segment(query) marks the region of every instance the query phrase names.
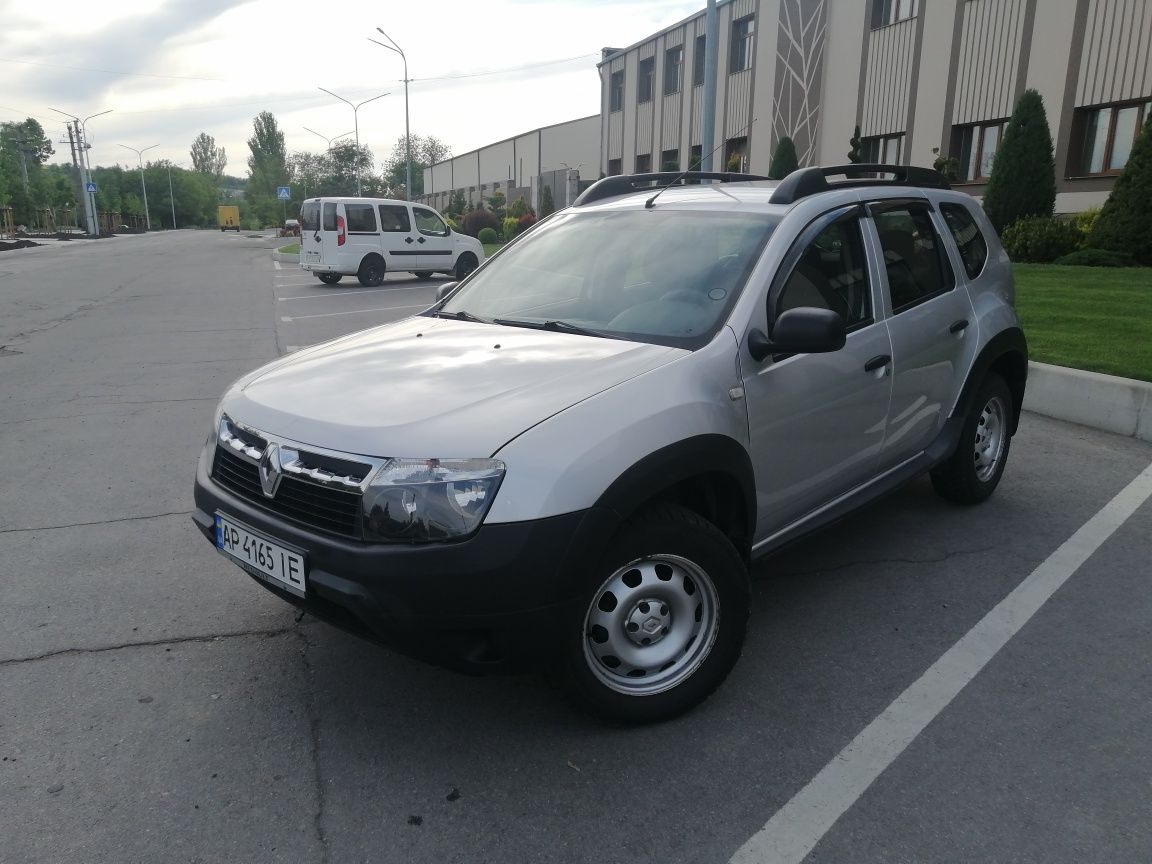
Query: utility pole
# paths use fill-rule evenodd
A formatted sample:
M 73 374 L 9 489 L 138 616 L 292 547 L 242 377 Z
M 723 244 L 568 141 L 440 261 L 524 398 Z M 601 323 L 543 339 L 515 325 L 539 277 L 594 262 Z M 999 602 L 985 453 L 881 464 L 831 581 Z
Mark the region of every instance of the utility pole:
M 702 163 L 699 170 L 709 172 L 713 170 L 713 153 L 715 149 L 716 83 L 717 73 L 718 19 L 716 5 L 716 0 L 708 0 L 706 9 L 705 28 L 705 49 L 702 112 L 702 128 L 701 143 Z

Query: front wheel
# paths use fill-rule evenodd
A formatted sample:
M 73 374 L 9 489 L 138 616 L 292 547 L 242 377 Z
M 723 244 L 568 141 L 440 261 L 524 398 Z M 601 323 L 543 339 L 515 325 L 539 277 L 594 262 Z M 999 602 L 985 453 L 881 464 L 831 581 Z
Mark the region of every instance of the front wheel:
M 380 256 L 372 254 L 365 257 L 360 266 L 357 277 L 361 285 L 365 287 L 375 287 L 383 283 L 385 272 L 385 265 Z
M 1011 392 L 1003 379 L 995 373 L 989 373 L 978 391 L 962 427 L 960 442 L 955 453 L 946 461 L 932 471 L 930 475 L 935 491 L 946 499 L 963 504 L 975 504 L 986 500 L 993 492 L 1001 479 L 1009 453 L 1014 413 L 1014 405 Z
M 478 260 L 470 253 L 463 253 L 458 260 L 453 275 L 456 281 L 461 281 L 478 268 Z
M 322 283 L 330 285 L 338 283 L 343 278 L 341 273 L 324 272 L 316 274 Z
M 750 605 L 749 577 L 742 558 L 722 531 L 695 513 L 677 505 L 661 504 L 642 512 L 621 529 L 594 575 L 571 623 L 565 654 L 568 690 L 580 706 L 605 719 L 630 724 L 657 722 L 675 717 L 706 699 L 724 681 L 741 653 Z

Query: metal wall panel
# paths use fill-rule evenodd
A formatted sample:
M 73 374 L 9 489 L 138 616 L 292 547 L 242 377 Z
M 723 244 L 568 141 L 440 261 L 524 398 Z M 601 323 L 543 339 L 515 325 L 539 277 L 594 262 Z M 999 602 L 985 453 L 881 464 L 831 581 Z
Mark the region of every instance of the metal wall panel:
M 960 40 L 953 123 L 962 124 L 1008 117 L 1012 111 L 1020 56 L 1025 14 L 1026 0 L 966 0 Z M 1034 50 L 1042 50 L 1042 46 L 1035 46 Z
M 662 120 L 661 150 L 666 150 L 679 148 L 681 139 L 681 116 L 682 92 L 663 97 L 662 108 L 663 115 Z
M 1075 103 L 1077 107 L 1136 99 L 1152 95 L 1152 4 L 1147 0 L 1090 0 L 1081 49 L 1082 58 Z
M 604 103 L 608 118 L 606 138 L 607 160 L 622 158 L 623 154 L 624 110 L 614 112 L 610 111 L 611 77 L 613 73 L 625 70 L 625 58 L 622 56 L 609 63 L 604 80 L 607 89 Z M 629 83 L 626 79 L 624 83 L 625 90 L 623 102 L 625 108 L 629 103 L 628 89 Z
M 637 126 L 636 131 L 636 154 L 651 153 L 653 134 L 653 119 L 655 99 L 637 106 L 636 119 Z
M 724 139 L 746 136 L 748 132 L 747 128 L 751 118 L 751 90 L 753 78 L 753 67 L 740 72 L 728 75 L 726 93 L 727 104 L 725 113 L 726 121 L 724 132 Z
M 863 107 L 861 121 L 861 135 L 870 136 L 904 132 L 906 130 L 917 19 L 912 18 L 872 31 L 870 36 Z

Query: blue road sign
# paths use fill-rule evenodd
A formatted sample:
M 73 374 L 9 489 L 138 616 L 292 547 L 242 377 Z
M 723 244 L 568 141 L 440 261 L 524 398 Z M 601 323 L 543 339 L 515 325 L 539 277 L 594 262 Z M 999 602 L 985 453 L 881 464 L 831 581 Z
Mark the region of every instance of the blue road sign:
M 85 188 L 87 193 L 97 193 L 97 184 L 94 182 L 87 182 Z
M 291 200 L 291 188 L 288 186 L 277 186 L 277 198 L 280 200 Z

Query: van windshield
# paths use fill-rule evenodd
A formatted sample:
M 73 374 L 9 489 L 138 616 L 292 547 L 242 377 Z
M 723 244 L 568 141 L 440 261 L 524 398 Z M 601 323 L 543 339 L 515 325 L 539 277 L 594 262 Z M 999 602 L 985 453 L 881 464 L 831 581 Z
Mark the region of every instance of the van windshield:
M 559 214 L 541 224 L 478 271 L 441 308 L 429 313 L 470 317 L 541 328 L 590 331 L 598 335 L 693 349 L 704 346 L 721 326 L 778 221 L 775 215 L 692 210 L 659 209 Z
M 303 230 L 312 231 L 318 231 L 320 226 L 320 202 L 312 201 L 314 202 L 306 202 L 302 205 L 300 213 L 300 225 Z

